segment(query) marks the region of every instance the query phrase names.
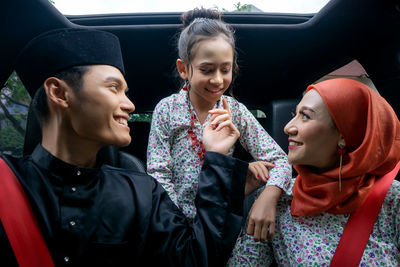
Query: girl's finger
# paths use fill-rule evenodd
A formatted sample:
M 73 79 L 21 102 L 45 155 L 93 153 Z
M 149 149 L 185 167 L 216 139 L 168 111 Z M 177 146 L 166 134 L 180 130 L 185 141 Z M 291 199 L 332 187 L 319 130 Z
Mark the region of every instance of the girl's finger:
M 248 166 L 248 170 L 254 177 L 254 174 L 256 171 L 253 165 L 254 164 L 249 164 Z
M 220 115 L 216 116 L 213 120 L 210 120 L 212 125 L 216 125 L 224 121 L 230 120 L 230 118 L 228 114 L 222 114 L 224 115 Z
M 268 171 L 264 166 L 264 165 L 259 162 L 255 162 L 252 164 L 256 171 L 257 172 L 255 174 L 257 178 L 262 180 L 263 182 L 267 182 L 267 180 L 269 177 Z
M 266 181 L 269 177 L 269 171 L 267 167 L 264 166 L 266 165 L 261 164 L 257 165 L 260 167 L 263 177 L 265 177 L 265 179 Z
M 222 103 L 223 101 L 223 108 L 227 111 L 229 115 L 231 115 L 229 105 L 227 102 L 227 101 L 224 97 Z
M 219 115 L 217 114 L 213 114 L 210 118 L 208 124 L 212 124 L 210 123 Z
M 253 165 L 252 163 L 253 171 L 254 169 L 253 174 L 257 179 L 260 179 L 260 177 L 263 181 L 265 179 L 262 179 L 264 177 L 261 177 L 262 173 L 259 166 L 257 165 L 259 164 L 254 163 Z
M 218 124 L 218 125 L 215 129 L 216 131 L 220 131 L 222 128 L 227 127 L 231 128 L 232 129 L 236 129 L 233 124 L 231 120 L 227 120 L 227 121 L 222 122 Z
M 213 109 L 208 111 L 210 112 L 208 113 L 215 114 L 228 114 L 229 112 L 227 110 L 223 109 Z
M 275 164 L 265 161 L 261 161 L 262 164 L 269 169 L 271 169 L 277 166 L 273 165 Z

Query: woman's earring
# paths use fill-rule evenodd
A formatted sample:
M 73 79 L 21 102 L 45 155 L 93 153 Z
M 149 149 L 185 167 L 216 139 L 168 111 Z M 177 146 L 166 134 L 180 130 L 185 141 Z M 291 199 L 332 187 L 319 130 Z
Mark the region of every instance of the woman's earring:
M 346 151 L 345 148 L 345 144 L 342 142 L 341 141 L 338 145 L 338 147 L 339 145 L 338 152 L 340 156 L 339 173 L 339 192 L 341 192 L 341 172 L 342 168 L 343 156 L 344 155 Z

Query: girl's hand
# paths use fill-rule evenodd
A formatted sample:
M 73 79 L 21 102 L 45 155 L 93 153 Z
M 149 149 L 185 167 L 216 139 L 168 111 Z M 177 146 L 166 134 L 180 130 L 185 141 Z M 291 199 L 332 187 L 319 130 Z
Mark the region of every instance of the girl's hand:
M 263 182 L 267 182 L 267 181 L 269 177 L 269 169 L 271 169 L 275 167 L 275 165 L 271 163 L 264 161 L 257 161 L 255 162 L 251 162 L 249 165 L 248 171 L 248 175 L 253 175 L 255 179 L 260 180 L 260 178 Z
M 275 186 L 267 186 L 255 202 L 252 207 L 249 213 L 249 219 L 247 231 L 248 234 L 253 236 L 254 241 L 259 241 L 263 242 L 267 240 L 272 240 L 274 235 L 275 226 L 276 208 L 279 198 L 282 193 L 281 189 Z
M 263 161 L 256 161 L 258 162 L 253 162 L 249 163 L 248 174 L 247 174 L 245 190 L 245 194 L 246 196 L 250 194 L 255 190 L 261 186 L 263 182 L 266 182 L 269 177 L 269 169 L 270 169 L 276 166 L 275 165 L 271 163 Z
M 212 116 L 209 123 L 206 126 L 203 131 L 203 137 L 202 141 L 206 150 L 211 151 L 218 152 L 224 154 L 228 154 L 229 151 L 239 137 L 240 133 L 232 122 L 230 118 L 230 113 L 228 104 L 224 98 L 223 103 L 224 109 L 217 109 L 208 111 L 212 114 Z

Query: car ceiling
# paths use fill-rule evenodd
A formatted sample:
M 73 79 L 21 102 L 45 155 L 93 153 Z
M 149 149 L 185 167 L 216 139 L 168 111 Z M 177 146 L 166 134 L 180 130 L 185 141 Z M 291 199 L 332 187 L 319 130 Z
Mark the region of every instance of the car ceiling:
M 268 100 L 299 97 L 307 85 L 354 59 L 358 60 L 364 67 L 381 94 L 388 99 L 398 114 L 400 114 L 400 101 L 396 96 L 400 86 L 400 0 L 331 0 L 320 12 L 314 15 L 266 14 L 242 14 L 228 13 L 223 16 L 224 20 L 232 24 L 236 31 L 237 45 L 240 73 L 235 83 L 234 94 L 242 102 L 249 106 L 265 106 Z M 46 0 L 2 0 L 0 6 L 1 20 L 0 69 L 0 83 L 4 84 L 12 70 L 12 63 L 20 50 L 29 40 L 42 32 L 58 27 L 87 27 L 111 31 L 120 38 L 126 67 L 126 78 L 130 88 L 129 95 L 134 102 L 138 111 L 151 111 L 160 99 L 178 90 L 179 81 L 175 69 L 176 52 L 175 45 L 176 38 L 181 26 L 179 22 L 180 13 L 150 14 L 123 14 L 96 16 L 71 16 L 67 18 L 60 13 Z

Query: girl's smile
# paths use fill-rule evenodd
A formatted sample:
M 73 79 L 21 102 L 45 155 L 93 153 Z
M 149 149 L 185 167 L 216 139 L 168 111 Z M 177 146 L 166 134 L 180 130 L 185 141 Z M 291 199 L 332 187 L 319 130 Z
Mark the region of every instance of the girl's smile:
M 184 80 L 188 80 L 190 84 L 189 96 L 193 106 L 198 107 L 204 107 L 204 109 L 211 109 L 224 93 L 230 85 L 232 81 L 232 72 L 234 53 L 232 46 L 223 35 L 219 35 L 219 36 L 201 41 L 193 47 L 193 58 L 190 64 L 186 65 L 182 60 L 178 59 L 177 64 L 179 73 Z

